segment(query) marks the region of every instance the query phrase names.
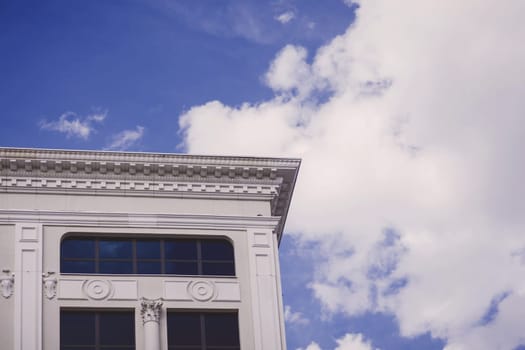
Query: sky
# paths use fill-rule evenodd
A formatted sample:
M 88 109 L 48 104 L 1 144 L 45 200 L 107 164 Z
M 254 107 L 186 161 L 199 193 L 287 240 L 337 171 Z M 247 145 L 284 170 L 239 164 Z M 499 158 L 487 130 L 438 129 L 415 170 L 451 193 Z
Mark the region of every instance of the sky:
M 525 2 L 520 0 L 492 1 L 373 0 L 177 1 L 148 0 L 70 1 L 0 1 L 0 146 L 295 157 L 303 160 L 280 251 L 288 348 L 292 350 L 436 350 L 524 350 L 525 340 L 522 323 L 525 312 L 525 166 L 522 158 L 525 144 L 525 45 Z

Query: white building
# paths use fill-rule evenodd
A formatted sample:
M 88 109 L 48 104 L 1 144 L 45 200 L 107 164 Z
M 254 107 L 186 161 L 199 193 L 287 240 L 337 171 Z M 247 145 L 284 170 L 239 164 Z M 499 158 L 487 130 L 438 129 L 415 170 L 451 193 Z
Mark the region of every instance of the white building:
M 0 331 L 1 349 L 29 350 L 176 349 L 210 349 L 277 350 L 286 348 L 277 252 L 300 163 L 299 159 L 261 158 L 25 149 L 0 149 Z

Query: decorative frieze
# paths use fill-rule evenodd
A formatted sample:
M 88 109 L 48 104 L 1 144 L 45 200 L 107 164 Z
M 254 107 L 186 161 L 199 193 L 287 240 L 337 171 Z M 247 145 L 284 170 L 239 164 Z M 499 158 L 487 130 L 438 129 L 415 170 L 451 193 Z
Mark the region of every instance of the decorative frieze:
M 267 184 L 245 184 L 198 182 L 162 181 L 151 181 L 120 179 L 105 179 L 73 178 L 18 176 L 9 176 L 0 179 L 0 185 L 8 189 L 19 190 L 38 189 L 44 191 L 62 190 L 66 189 L 71 190 L 79 190 L 90 191 L 88 190 L 105 191 L 148 192 L 153 191 L 167 194 L 188 193 L 217 194 L 238 194 L 261 195 L 278 196 L 280 183 L 277 180 Z
M 0 276 L 0 285 L 1 293 L 4 298 L 8 298 L 12 296 L 13 295 L 14 285 L 14 273 L 13 273 L 8 269 L 7 269 L 2 270 L 2 271 L 4 275 Z
M 164 281 L 164 300 L 181 301 L 210 302 L 238 302 L 241 300 L 239 283 L 235 280 L 222 281 L 220 280 L 200 280 L 170 280 Z
M 70 278 L 61 278 L 58 282 L 58 298 L 61 300 L 86 300 L 90 299 L 95 301 L 110 300 L 138 300 L 138 280 L 122 280 L 118 279 L 108 280 L 97 278 L 99 279 L 94 279 L 76 278 L 72 277 Z

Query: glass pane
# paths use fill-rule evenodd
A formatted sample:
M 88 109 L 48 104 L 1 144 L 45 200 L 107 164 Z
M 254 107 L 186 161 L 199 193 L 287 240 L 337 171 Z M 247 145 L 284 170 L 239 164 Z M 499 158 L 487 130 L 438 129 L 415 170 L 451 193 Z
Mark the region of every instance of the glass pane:
M 197 259 L 197 245 L 195 240 L 165 240 L 165 259 L 179 259 L 183 260 L 186 259 L 188 260 Z
M 142 274 L 160 274 L 161 272 L 161 265 L 160 261 L 158 262 L 143 262 L 139 261 L 137 264 L 137 273 Z
M 99 240 L 99 258 L 132 258 L 132 240 Z
M 205 275 L 215 275 L 230 276 L 234 276 L 235 274 L 235 268 L 233 263 L 227 262 L 226 263 L 220 262 L 203 262 L 202 267 L 202 274 Z
M 209 313 L 205 315 L 206 344 L 210 346 L 239 346 L 239 336 L 237 314 L 233 313 Z
M 101 312 L 99 315 L 100 331 L 100 345 L 135 345 L 135 336 L 134 332 L 135 328 L 134 323 L 134 312 Z
M 94 261 L 61 261 L 61 272 L 64 273 L 95 273 L 95 265 Z
M 191 275 L 198 275 L 198 265 L 196 261 L 194 262 L 166 262 L 166 274 L 170 274 Z
M 101 261 L 99 265 L 99 273 L 106 274 L 133 274 L 133 266 L 132 261 Z
M 61 258 L 95 258 L 95 243 L 93 239 L 67 238 L 61 242 Z
M 89 312 L 67 311 L 61 311 L 60 316 L 60 342 L 61 346 L 78 345 L 95 345 L 95 314 Z
M 138 240 L 136 243 L 137 254 L 137 258 L 142 259 L 140 258 L 153 259 L 160 259 L 160 240 Z
M 201 330 L 200 315 L 197 313 L 169 312 L 167 317 L 168 333 L 168 346 L 179 345 L 201 345 Z
M 225 260 L 234 261 L 234 256 L 233 247 L 229 241 L 223 240 L 201 240 L 201 251 L 203 260 Z

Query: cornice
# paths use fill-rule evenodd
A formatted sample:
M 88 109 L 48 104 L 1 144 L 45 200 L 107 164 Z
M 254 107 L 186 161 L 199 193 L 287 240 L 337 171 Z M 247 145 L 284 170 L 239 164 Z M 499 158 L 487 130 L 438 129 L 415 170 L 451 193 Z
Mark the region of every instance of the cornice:
M 59 150 L 12 148 L 0 148 L 0 160 L 9 159 L 9 166 L 16 162 L 18 166 L 34 168 L 35 164 L 40 167 L 51 166 L 74 172 L 83 170 L 88 171 L 99 171 L 104 172 L 133 170 L 153 173 L 186 172 L 190 177 L 194 174 L 209 175 L 216 175 L 217 171 L 228 176 L 241 176 L 245 177 L 252 176 L 260 177 L 265 176 L 275 176 L 276 170 L 295 169 L 300 165 L 300 159 L 292 158 L 247 157 L 235 156 L 211 156 L 181 154 L 93 151 Z
M 280 217 L 268 216 L 258 216 L 254 217 L 238 216 L 197 215 L 183 214 L 153 214 L 149 213 L 97 212 L 59 211 L 35 210 L 0 210 L 0 224 L 35 223 L 54 226 L 83 227 L 114 227 L 151 228 L 163 228 L 182 229 L 186 228 L 207 229 L 244 230 L 248 228 L 270 229 L 275 230 L 279 225 Z
M 145 195 L 152 194 L 164 196 L 201 196 L 230 197 L 234 195 L 239 199 L 257 197 L 271 199 L 272 215 L 283 217 L 277 230 L 280 239 L 286 217 L 300 164 L 300 159 L 226 156 L 212 156 L 177 154 L 60 150 L 11 148 L 0 148 L 0 165 L 1 185 L 3 192 L 30 192 L 47 193 L 66 190 L 70 193 L 88 193 L 100 195 L 118 195 L 124 193 L 128 195 Z

